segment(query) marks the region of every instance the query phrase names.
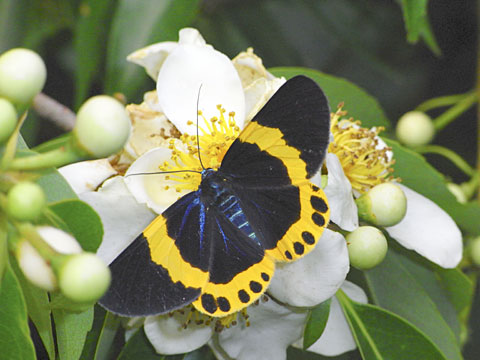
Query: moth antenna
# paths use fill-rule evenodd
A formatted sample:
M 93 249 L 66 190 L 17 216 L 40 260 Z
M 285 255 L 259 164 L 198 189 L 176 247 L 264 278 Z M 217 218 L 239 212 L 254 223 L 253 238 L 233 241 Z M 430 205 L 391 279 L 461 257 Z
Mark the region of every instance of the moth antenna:
M 199 87 L 197 98 L 196 115 L 196 128 L 197 146 L 197 150 L 200 164 L 202 168 L 202 170 L 205 170 L 201 157 L 199 141 L 199 102 L 201 89 L 203 85 L 202 82 Z
M 152 175 L 165 174 L 174 173 L 187 172 L 191 172 L 201 174 L 201 171 L 191 170 L 171 170 L 173 171 L 169 171 L 151 172 L 146 172 L 130 174 L 123 176 L 126 177 L 141 175 Z

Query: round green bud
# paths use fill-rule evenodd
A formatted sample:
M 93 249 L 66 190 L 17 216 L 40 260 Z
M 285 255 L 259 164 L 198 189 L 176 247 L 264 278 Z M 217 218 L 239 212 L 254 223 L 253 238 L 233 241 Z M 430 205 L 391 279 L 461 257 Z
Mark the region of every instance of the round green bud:
M 435 134 L 435 128 L 432 119 L 425 113 L 418 111 L 412 111 L 404 114 L 399 120 L 396 127 L 396 135 L 400 142 L 410 147 L 415 147 L 428 144 L 432 141 Z
M 392 183 L 382 183 L 374 187 L 357 199 L 356 202 L 360 218 L 373 224 L 380 226 L 392 226 L 398 223 L 404 218 L 407 208 L 407 200 L 405 194 L 399 186 Z
M 0 97 L 0 144 L 2 144 L 7 141 L 7 140 L 12 134 L 17 124 L 17 114 L 15 108 L 10 101 Z
M 92 97 L 83 104 L 79 110 L 77 116 L 77 121 L 73 132 L 79 147 L 89 155 L 96 158 L 100 158 L 109 156 L 121 150 L 129 138 L 130 132 L 130 120 L 126 111 L 123 105 L 112 97 L 104 95 Z
M 388 247 L 386 239 L 382 232 L 377 228 L 369 226 L 361 226 L 346 236 L 348 247 L 349 257 L 351 265 L 361 270 L 368 270 L 378 265 L 382 262 L 386 255 Z
M 469 242 L 469 244 L 467 248 L 469 254 L 472 261 L 475 265 L 480 266 L 480 237 L 477 237 Z
M 26 181 L 25 182 L 21 182 L 13 186 L 9 191 L 7 195 L 7 210 L 8 214 L 17 220 L 22 221 L 29 221 L 34 220 L 39 217 L 46 205 L 46 198 L 43 189 L 38 184 Z
M 40 56 L 32 50 L 20 48 L 15 48 L 3 53 L 0 57 L 0 96 L 4 97 L 11 101 L 14 105 L 21 107 L 27 105 L 32 101 L 33 97 L 41 91 L 46 81 L 46 68 L 45 64 Z
M 102 260 L 92 253 L 84 253 L 76 255 L 72 255 L 63 265 L 60 270 L 59 277 L 59 287 L 63 294 L 70 299 L 77 302 L 93 302 L 99 299 L 106 291 L 110 283 L 111 276 L 108 267 L 104 264 Z

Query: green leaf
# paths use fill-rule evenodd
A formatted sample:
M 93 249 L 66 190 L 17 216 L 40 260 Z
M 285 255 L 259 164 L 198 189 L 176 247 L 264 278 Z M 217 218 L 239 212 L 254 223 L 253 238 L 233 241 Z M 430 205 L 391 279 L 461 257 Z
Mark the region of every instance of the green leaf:
M 390 248 L 384 261 L 378 266 L 365 272 L 365 275 L 374 303 L 406 319 L 427 335 L 446 356 L 449 360 L 462 359 L 456 337 L 439 310 L 438 306 L 427 291 L 432 289 L 432 285 L 425 289 L 425 284 L 429 281 L 435 281 L 434 275 L 424 280 L 425 272 L 406 262 Z M 448 299 L 444 294 L 443 298 L 437 293 L 435 300 L 448 304 Z
M 451 359 L 444 356 L 432 342 L 418 329 L 407 321 L 396 315 L 379 307 L 367 304 L 361 304 L 351 300 L 340 290 L 336 296 L 340 303 L 352 331 L 354 337 L 364 360 L 382 359 L 395 360 L 415 359 L 432 360 Z
M 94 359 L 99 337 L 103 328 L 105 317 L 107 312 L 103 308 L 98 305 L 94 305 L 94 318 L 91 330 L 88 332 L 83 350 L 80 359 Z
M 100 245 L 103 235 L 103 228 L 101 220 L 97 213 L 87 204 L 77 199 L 72 199 L 70 200 L 65 200 L 53 203 L 49 205 L 50 209 L 65 222 L 73 236 L 75 237 L 85 251 L 95 252 Z
M 51 319 L 51 313 L 49 305 L 49 298 L 47 292 L 33 285 L 26 279 L 15 261 L 12 261 L 12 268 L 16 275 L 22 290 L 26 303 L 28 316 L 34 324 L 46 350 L 51 360 L 55 359 L 55 347 Z
M 107 33 L 111 17 L 112 8 L 114 8 L 115 0 L 86 0 L 81 4 L 77 24 L 76 22 L 73 42 L 76 56 L 75 79 L 76 79 L 75 108 L 78 108 L 87 96 L 93 79 L 100 69 L 103 53 L 107 39 Z
M 178 37 L 178 31 L 192 22 L 198 11 L 199 0 L 145 0 L 140 2 L 128 0 L 119 0 L 114 16 L 108 43 L 106 78 L 106 93 L 123 92 L 128 99 L 134 97 L 142 86 L 146 78 L 145 71 L 140 66 L 128 63 L 126 59 L 127 55 L 154 42 L 169 41 L 176 41 Z
M 0 287 L 0 347 L 2 356 L 7 354 L 9 360 L 27 360 L 36 358 L 34 346 L 31 340 L 28 324 L 27 310 L 25 300 L 23 296 L 21 287 L 15 274 L 8 263 Z
M 66 199 L 76 199 L 77 197 L 75 193 L 65 179 L 60 175 L 56 169 L 53 169 L 35 181 L 44 189 L 47 200 L 47 203 L 51 203 L 59 201 Z
M 139 359 L 146 360 L 162 360 L 166 358 L 166 356 L 157 354 L 153 347 L 146 336 L 142 327 L 130 338 L 122 350 L 117 360 L 135 360 Z
M 59 359 L 62 360 L 75 360 L 80 358 L 87 334 L 91 329 L 93 321 L 93 306 L 88 309 L 88 310 L 78 313 L 69 312 L 64 310 L 56 309 L 53 310 L 53 315 L 56 329 Z
M 394 165 L 394 175 L 401 178 L 403 184 L 432 200 L 439 206 L 449 214 L 462 229 L 474 235 L 480 235 L 480 221 L 478 221 L 480 213 L 480 206 L 478 203 L 460 204 L 446 186 L 444 177 L 427 162 L 422 156 L 411 150 L 404 147 L 392 140 L 384 139 L 388 145 L 392 147 L 394 157 L 396 161 Z
M 330 309 L 331 299 L 328 299 L 315 307 L 309 311 L 309 313 L 304 333 L 303 349 L 307 349 L 312 345 L 319 339 L 323 332 L 327 323 L 329 315 Z
M 474 285 L 470 279 L 462 272 L 458 269 L 444 269 L 440 267 L 436 267 L 436 274 L 441 284 L 447 293 L 458 314 L 460 314 L 471 307 L 474 291 Z
M 98 342 L 96 347 L 94 360 L 106 359 L 111 358 L 112 346 L 120 324 L 120 317 L 108 312 L 105 317 L 102 328 L 98 338 Z
M 288 79 L 298 75 L 304 75 L 309 77 L 316 81 L 326 94 L 329 100 L 331 111 L 335 111 L 338 104 L 344 102 L 345 104 L 344 109 L 348 111 L 348 115 L 356 119 L 361 121 L 364 127 L 381 126 L 388 128 L 390 124 L 383 110 L 376 99 L 371 96 L 364 90 L 347 80 L 323 73 L 319 71 L 305 68 L 293 67 L 277 67 L 268 70 L 276 76 L 283 76 Z
M 427 14 L 428 0 L 401 0 L 401 5 L 407 33 L 407 41 L 410 43 L 417 43 L 421 36 L 422 37 L 431 50 L 437 55 L 440 55 L 441 51 L 435 39 L 429 23 Z

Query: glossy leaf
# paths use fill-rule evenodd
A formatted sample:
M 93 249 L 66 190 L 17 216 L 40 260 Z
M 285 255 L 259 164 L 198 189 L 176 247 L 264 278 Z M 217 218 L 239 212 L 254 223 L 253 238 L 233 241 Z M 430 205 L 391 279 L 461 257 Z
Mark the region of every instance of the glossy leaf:
M 77 109 L 86 98 L 94 77 L 99 71 L 103 56 L 112 12 L 115 2 L 114 0 L 88 0 L 82 2 L 79 12 L 79 17 L 75 26 L 74 37 L 73 41 L 75 50 L 76 60 L 75 75 L 76 81 L 75 106 Z
M 58 309 L 53 309 L 53 314 L 56 330 L 58 350 L 60 360 L 75 360 L 80 358 L 87 334 L 91 329 L 93 321 L 93 306 L 82 312 L 76 313 Z
M 195 17 L 197 12 L 198 0 L 147 0 L 143 1 L 119 0 L 114 16 L 108 43 L 106 81 L 106 93 L 122 92 L 129 99 L 136 95 L 147 77 L 144 70 L 140 66 L 128 63 L 125 58 L 131 53 L 152 43 L 163 41 L 177 41 L 179 29 L 189 25 Z M 152 82 L 151 88 L 155 87 Z
M 326 326 L 330 310 L 331 299 L 328 299 L 315 307 L 309 311 L 309 313 L 304 333 L 303 349 L 307 349 L 317 341 L 321 336 Z
M 394 175 L 401 178 L 403 184 L 427 197 L 447 212 L 461 228 L 470 233 L 476 235 L 480 235 L 480 221 L 478 221 L 478 215 L 480 212 L 480 206 L 478 203 L 464 204 L 460 204 L 446 186 L 444 177 L 436 170 L 420 155 L 415 152 L 404 147 L 392 140 L 384 139 L 388 145 L 392 147 L 394 157 L 396 161 L 394 165 Z
M 356 119 L 361 121 L 364 127 L 381 126 L 388 128 L 390 124 L 383 110 L 376 99 L 371 96 L 363 89 L 345 79 L 326 74 L 319 71 L 305 68 L 293 67 L 279 67 L 268 69 L 276 76 L 283 76 L 288 79 L 301 74 L 309 77 L 316 81 L 326 94 L 329 100 L 331 111 L 335 111 L 339 103 L 344 102 L 344 110 L 348 111 L 348 115 Z
M 410 359 L 435 360 L 450 359 L 443 355 L 435 345 L 417 328 L 397 315 L 393 313 L 376 306 L 358 303 L 351 300 L 340 290 L 337 294 L 337 298 L 341 305 L 362 356 L 363 360 L 401 360 Z
M 20 284 L 15 274 L 8 263 L 6 269 L 2 282 L 0 284 L 0 347 L 1 351 L 0 356 L 8 354 L 8 360 L 26 360 L 35 359 L 35 353 L 34 346 L 31 340 L 28 324 L 27 309 Z
M 439 300 L 437 295 L 434 300 L 428 292 L 434 284 L 425 287 L 425 283 L 432 280 L 431 278 L 426 281 L 420 280 L 420 273 L 423 277 L 422 271 L 406 264 L 401 260 L 401 256 L 390 250 L 382 263 L 377 267 L 365 272 L 365 275 L 374 303 L 398 315 L 407 320 L 430 338 L 449 360 L 462 359 L 455 335 L 442 315 L 435 300 L 444 302 L 449 302 L 446 296 Z
M 59 217 L 63 220 L 72 234 L 77 240 L 85 251 L 95 252 L 100 245 L 103 235 L 103 226 L 100 218 L 96 212 L 86 203 L 76 199 L 70 199 L 57 202 L 49 205 L 50 209 Z

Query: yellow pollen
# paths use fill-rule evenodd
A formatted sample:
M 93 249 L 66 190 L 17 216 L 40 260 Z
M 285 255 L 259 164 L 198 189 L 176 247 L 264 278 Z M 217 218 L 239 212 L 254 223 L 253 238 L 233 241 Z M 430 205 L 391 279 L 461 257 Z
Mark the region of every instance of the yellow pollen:
M 234 113 L 232 112 L 228 113 L 228 122 L 225 118 L 225 110 L 221 105 L 217 105 L 218 115 L 207 120 L 200 110 L 198 113 L 199 126 L 198 124 L 199 136 L 186 134 L 181 135 L 179 139 L 170 139 L 168 147 L 172 150 L 171 160 L 165 162 L 159 166 L 160 171 L 174 171 L 185 170 L 202 171 L 198 153 L 200 149 L 200 156 L 204 166 L 216 170 L 218 169 L 225 154 L 231 144 L 237 137 L 240 131 L 239 127 L 235 124 Z M 180 192 L 184 190 L 197 190 L 201 180 L 201 174 L 189 172 L 170 173 L 165 176 L 165 180 L 171 181 L 169 188 L 174 188 L 176 192 Z M 188 120 L 187 124 L 195 127 L 191 133 L 197 133 L 196 123 Z
M 349 180 L 353 188 L 361 193 L 364 193 L 374 186 L 384 182 L 393 180 L 390 175 L 393 170 L 391 167 L 394 163 L 394 159 L 390 159 L 387 153 L 392 148 L 386 147 L 379 149 L 378 134 L 385 129 L 382 126 L 375 129 L 362 128 L 360 121 L 356 121 L 352 118 L 345 118 L 347 112 L 342 110 L 343 104 L 340 104 L 336 112 L 331 114 L 331 130 L 334 140 L 329 146 L 328 151 L 335 154 L 339 159 L 345 174 Z

